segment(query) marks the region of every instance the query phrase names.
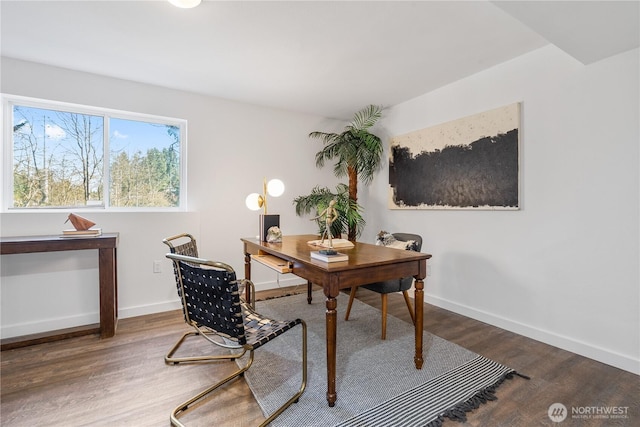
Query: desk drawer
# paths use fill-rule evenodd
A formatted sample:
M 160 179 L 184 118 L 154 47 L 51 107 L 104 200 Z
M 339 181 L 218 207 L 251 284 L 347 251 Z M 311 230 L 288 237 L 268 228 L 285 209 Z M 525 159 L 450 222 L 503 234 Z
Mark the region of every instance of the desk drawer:
M 251 259 L 268 267 L 278 272 L 284 274 L 292 272 L 292 264 L 285 260 L 269 254 L 260 253 L 258 254 L 252 254 Z

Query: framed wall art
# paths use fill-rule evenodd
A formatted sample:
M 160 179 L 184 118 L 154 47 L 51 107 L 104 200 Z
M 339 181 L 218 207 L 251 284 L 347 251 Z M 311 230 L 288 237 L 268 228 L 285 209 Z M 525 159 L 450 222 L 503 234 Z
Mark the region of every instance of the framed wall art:
M 514 210 L 519 209 L 519 160 L 520 102 L 391 138 L 389 162 L 389 209 L 496 209 Z

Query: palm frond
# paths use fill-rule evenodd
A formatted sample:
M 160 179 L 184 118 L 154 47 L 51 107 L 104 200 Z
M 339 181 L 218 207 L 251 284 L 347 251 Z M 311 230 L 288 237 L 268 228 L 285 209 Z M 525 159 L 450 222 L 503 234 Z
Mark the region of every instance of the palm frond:
M 356 130 L 365 130 L 373 126 L 382 115 L 382 107 L 374 105 L 369 105 L 356 113 L 353 120 L 350 125 L 350 128 Z

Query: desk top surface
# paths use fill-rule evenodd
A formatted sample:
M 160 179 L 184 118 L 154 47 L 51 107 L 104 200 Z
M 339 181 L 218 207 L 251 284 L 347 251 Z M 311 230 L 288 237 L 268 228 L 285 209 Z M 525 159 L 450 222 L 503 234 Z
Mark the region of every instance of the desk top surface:
M 283 236 L 281 243 L 260 242 L 254 238 L 241 238 L 245 245 L 266 253 L 291 261 L 296 261 L 330 270 L 345 270 L 375 265 L 393 264 L 401 262 L 425 260 L 431 258 L 430 254 L 419 252 L 396 249 L 366 243 L 356 242 L 353 248 L 336 248 L 338 252 L 346 254 L 350 257 L 348 261 L 328 263 L 311 258 L 310 251 L 316 251 L 324 248 L 313 246 L 307 242 L 320 238 L 316 235 L 293 235 L 291 236 Z

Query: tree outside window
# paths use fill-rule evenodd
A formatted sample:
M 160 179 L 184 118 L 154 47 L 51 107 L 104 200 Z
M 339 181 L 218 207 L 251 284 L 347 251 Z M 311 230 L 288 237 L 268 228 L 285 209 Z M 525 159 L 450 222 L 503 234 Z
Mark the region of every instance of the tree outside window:
M 127 117 L 127 113 L 111 114 L 68 111 L 59 109 L 10 103 L 13 129 L 12 142 L 13 200 L 9 205 L 14 208 L 98 207 L 131 208 L 180 208 L 181 194 L 181 156 L 184 121 L 150 117 L 142 119 Z
M 111 166 L 110 197 L 110 205 L 116 207 L 174 207 L 179 205 L 180 189 L 180 134 L 177 126 L 120 119 L 112 119 L 110 123 L 110 162 Z

